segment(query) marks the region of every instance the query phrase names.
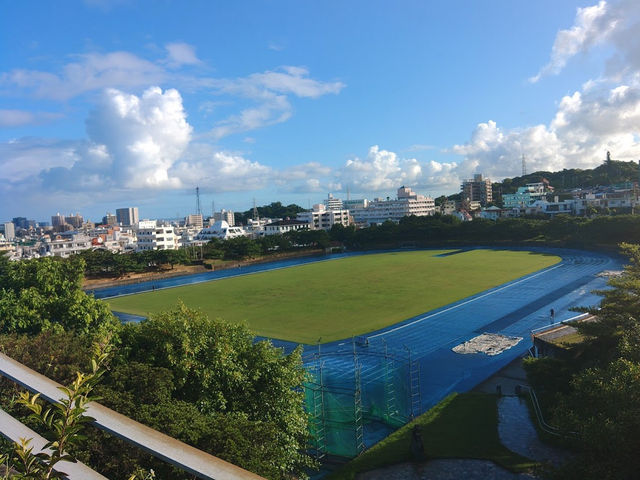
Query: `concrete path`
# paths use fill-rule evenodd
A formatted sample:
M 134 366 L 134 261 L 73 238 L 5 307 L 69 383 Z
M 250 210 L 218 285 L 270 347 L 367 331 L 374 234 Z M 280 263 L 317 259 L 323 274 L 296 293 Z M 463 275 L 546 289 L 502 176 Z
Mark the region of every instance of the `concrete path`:
M 525 399 L 515 396 L 503 396 L 498 403 L 498 412 L 499 416 L 498 431 L 501 443 L 510 450 L 523 456 L 544 463 L 549 463 L 555 466 L 561 465 L 568 458 L 566 453 L 543 443 L 539 440 L 537 432 L 532 422 Z

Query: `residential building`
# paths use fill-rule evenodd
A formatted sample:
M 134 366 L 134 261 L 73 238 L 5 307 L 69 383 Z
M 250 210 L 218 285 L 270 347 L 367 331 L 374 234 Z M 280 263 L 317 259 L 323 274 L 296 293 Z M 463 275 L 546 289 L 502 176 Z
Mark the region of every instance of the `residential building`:
M 326 210 L 341 210 L 344 208 L 343 205 L 343 201 L 340 199 L 336 198 L 330 193 L 329 192 L 327 199 L 324 200 L 324 205 L 326 208 Z
M 65 258 L 70 256 L 92 248 L 93 244 L 92 238 L 86 235 L 73 232 L 66 234 L 58 234 L 52 237 L 46 236 L 40 246 L 39 253 L 42 256 L 55 256 Z
M 58 212 L 57 214 L 51 217 L 51 225 L 55 228 L 64 226 L 66 223 L 64 215 L 62 215 Z
M 11 242 L 15 239 L 15 227 L 14 223 L 10 222 L 6 222 L 5 224 L 4 222 L 4 237 L 6 241 Z
M 473 179 L 464 180 L 461 186 L 463 202 L 471 202 L 475 201 L 480 202 L 481 206 L 485 206 L 493 201 L 492 188 L 491 180 L 487 178 L 483 178 L 482 174 L 475 174 Z
M 453 215 L 457 210 L 457 205 L 455 201 L 453 200 L 445 200 L 440 206 L 440 213 L 443 215 Z
M 116 213 L 117 221 L 120 225 L 127 226 L 134 226 L 138 224 L 139 220 L 138 207 L 128 207 L 126 208 L 122 208 L 116 209 Z
M 237 237 L 246 236 L 247 232 L 243 228 L 229 225 L 225 220 L 220 220 L 207 227 L 202 229 L 195 238 L 196 240 L 209 241 L 215 238 L 224 240 Z
M 76 215 L 71 215 L 65 216 L 64 220 L 67 225 L 71 225 L 74 229 L 78 229 L 82 228 L 84 221 L 83 217 L 78 213 L 74 214 Z
M 106 217 L 105 215 L 102 219 L 102 224 L 105 225 L 109 225 L 113 226 L 118 224 L 117 216 L 109 212 L 107 212 Z
M 165 225 L 158 225 L 155 220 L 147 220 L 138 222 L 136 234 L 137 240 L 136 251 L 153 250 L 173 250 L 178 248 L 178 240 L 173 226 Z
M 270 235 L 283 234 L 292 231 L 302 230 L 306 230 L 310 228 L 310 223 L 300 220 L 285 219 L 279 221 L 273 222 L 269 224 L 265 225 L 265 235 Z
M 331 229 L 334 224 L 340 224 L 346 227 L 346 226 L 350 225 L 349 211 L 342 209 L 331 209 L 324 204 L 315 204 L 311 211 L 302 212 L 297 214 L 297 220 L 305 222 L 309 224 L 311 230 L 318 230 L 320 229 L 327 230 Z
M 523 187 L 518 187 L 516 193 L 510 194 L 503 194 L 502 197 L 504 208 L 519 208 L 526 207 L 532 204 L 536 201 L 544 199 L 546 194 L 545 189 L 545 184 L 541 182 L 529 184 Z
M 213 217 L 213 222 L 225 221 L 229 226 L 235 226 L 235 215 L 233 211 L 230 211 L 223 209 L 219 212 L 214 212 Z
M 367 207 L 361 210 L 354 210 L 350 212 L 353 217 L 355 222 L 361 224 L 378 224 L 388 221 L 399 222 L 401 218 L 412 215 L 419 216 L 427 216 L 435 214 L 435 203 L 432 198 L 414 193 L 410 188 L 403 186 L 397 190 L 397 199 L 393 200 L 388 197 L 386 200 L 378 198 L 368 203 Z
M 185 219 L 185 226 L 188 227 L 195 227 L 201 229 L 204 227 L 203 218 L 202 214 L 189 214 Z

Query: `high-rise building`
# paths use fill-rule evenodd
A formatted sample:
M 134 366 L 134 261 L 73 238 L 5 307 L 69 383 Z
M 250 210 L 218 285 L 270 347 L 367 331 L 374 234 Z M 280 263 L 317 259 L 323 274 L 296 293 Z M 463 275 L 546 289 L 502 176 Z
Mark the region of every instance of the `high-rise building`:
M 66 225 L 65 217 L 58 212 L 57 214 L 51 217 L 51 224 L 54 228 L 57 227 L 61 227 L 65 225 Z
M 219 212 L 214 212 L 213 218 L 214 222 L 224 221 L 228 223 L 229 226 L 234 226 L 235 224 L 235 216 L 233 211 L 228 211 L 223 209 Z
M 185 226 L 190 227 L 196 227 L 202 229 L 203 227 L 203 218 L 202 214 L 189 214 L 185 219 Z
M 139 221 L 138 207 L 129 207 L 123 208 L 116 209 L 116 215 L 118 223 L 124 226 L 132 226 L 136 225 Z
M 77 229 L 81 228 L 84 222 L 84 220 L 82 216 L 78 213 L 74 214 L 76 215 L 69 215 L 64 218 L 66 224 L 70 225 L 74 228 Z
M 491 180 L 487 178 L 483 178 L 482 174 L 475 174 L 473 179 L 464 180 L 461 186 L 462 194 L 462 201 L 467 203 L 474 202 L 480 202 L 481 206 L 485 206 L 493 201 L 492 188 Z
M 4 223 L 4 236 L 7 241 L 13 241 L 15 238 L 15 227 L 13 223 L 11 222 L 6 222 L 8 223 Z
M 117 220 L 117 216 L 109 212 L 107 212 L 106 217 L 105 215 L 102 219 L 102 224 L 105 225 L 117 225 L 118 221 Z
M 343 202 L 340 198 L 336 198 L 330 193 L 329 192 L 327 199 L 324 200 L 324 205 L 326 206 L 326 210 L 342 210 L 343 208 Z

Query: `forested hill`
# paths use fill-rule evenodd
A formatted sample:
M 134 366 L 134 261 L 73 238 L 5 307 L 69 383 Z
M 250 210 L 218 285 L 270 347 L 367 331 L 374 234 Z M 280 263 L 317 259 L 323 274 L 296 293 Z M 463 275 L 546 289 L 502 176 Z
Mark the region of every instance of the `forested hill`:
M 494 192 L 498 188 L 503 193 L 514 193 L 518 187 L 531 183 L 541 182 L 544 177 L 557 190 L 562 190 L 583 187 L 591 187 L 599 185 L 607 185 L 637 181 L 639 177 L 640 171 L 638 163 L 633 161 L 628 162 L 612 160 L 608 160 L 594 169 L 566 169 L 556 172 L 539 171 L 523 176 L 505 179 L 501 182 L 494 184 Z
M 295 218 L 298 212 L 306 211 L 305 209 L 295 204 L 284 205 L 280 202 L 272 202 L 271 204 L 257 207 L 257 210 L 260 217 L 273 218 L 287 218 L 285 217 Z M 235 212 L 235 220 L 236 224 L 247 224 L 248 219 L 253 218 L 253 208 L 242 213 Z

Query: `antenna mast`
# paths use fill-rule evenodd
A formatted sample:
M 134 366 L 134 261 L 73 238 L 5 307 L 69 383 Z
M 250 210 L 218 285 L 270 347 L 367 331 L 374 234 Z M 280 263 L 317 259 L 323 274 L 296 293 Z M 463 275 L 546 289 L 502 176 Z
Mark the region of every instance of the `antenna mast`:
M 526 176 L 527 173 L 526 168 L 526 163 L 525 156 L 526 155 L 522 154 L 522 176 Z
M 255 220 L 259 220 L 258 209 L 257 211 L 255 196 L 253 199 L 253 219 Z
M 201 208 L 199 191 L 199 187 L 197 185 L 196 190 L 196 214 L 201 215 Z

